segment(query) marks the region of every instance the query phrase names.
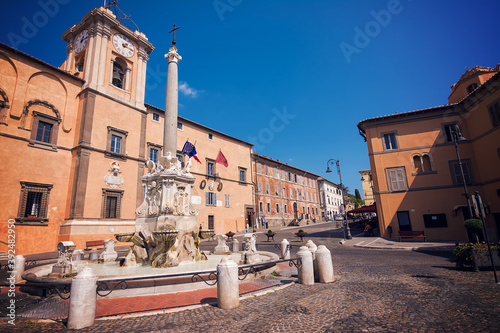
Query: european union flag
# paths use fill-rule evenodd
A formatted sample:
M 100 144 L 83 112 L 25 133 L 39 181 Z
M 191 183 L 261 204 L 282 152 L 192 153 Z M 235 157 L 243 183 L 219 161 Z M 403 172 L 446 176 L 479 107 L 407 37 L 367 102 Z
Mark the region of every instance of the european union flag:
M 201 162 L 196 155 L 197 153 L 194 145 L 188 141 L 186 141 L 182 150 L 182 153 L 187 155 L 188 157 L 192 157 L 198 162 L 201 164 Z

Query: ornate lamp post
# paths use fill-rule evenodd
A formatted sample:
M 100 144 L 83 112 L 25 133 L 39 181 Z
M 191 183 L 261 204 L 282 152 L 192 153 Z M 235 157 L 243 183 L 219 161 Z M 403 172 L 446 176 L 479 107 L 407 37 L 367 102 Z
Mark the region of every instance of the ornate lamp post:
M 467 186 L 463 169 L 463 164 L 460 157 L 459 151 L 458 142 L 462 142 L 467 140 L 463 136 L 458 125 L 453 125 L 451 128 L 451 134 L 453 141 L 455 145 L 456 153 L 458 161 L 461 176 L 463 185 L 469 213 L 469 218 L 473 218 L 473 214 L 472 209 L 469 198 L 469 194 L 467 188 Z
M 329 164 L 336 164 L 338 173 L 340 178 L 340 184 L 342 195 L 342 203 L 345 223 L 344 232 L 345 239 L 352 239 L 349 226 L 347 219 L 347 215 L 345 201 L 345 196 L 344 189 L 342 181 L 339 160 L 333 159 L 331 159 L 327 161 L 327 168 L 326 173 L 330 173 L 333 171 L 329 168 Z

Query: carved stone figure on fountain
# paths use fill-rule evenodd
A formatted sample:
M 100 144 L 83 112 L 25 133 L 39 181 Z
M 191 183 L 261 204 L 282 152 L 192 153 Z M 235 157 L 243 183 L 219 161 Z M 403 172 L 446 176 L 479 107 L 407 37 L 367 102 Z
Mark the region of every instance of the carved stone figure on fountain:
M 52 273 L 49 273 L 49 277 L 62 277 L 73 273 L 73 266 L 72 255 L 75 248 L 75 244 L 71 241 L 62 241 L 57 245 L 58 253 L 58 260 L 56 264 L 52 268 Z
M 243 238 L 244 243 L 243 247 L 244 251 L 241 256 L 240 264 L 252 264 L 260 262 L 261 260 L 257 252 L 256 245 L 256 238 L 255 234 L 246 234 Z

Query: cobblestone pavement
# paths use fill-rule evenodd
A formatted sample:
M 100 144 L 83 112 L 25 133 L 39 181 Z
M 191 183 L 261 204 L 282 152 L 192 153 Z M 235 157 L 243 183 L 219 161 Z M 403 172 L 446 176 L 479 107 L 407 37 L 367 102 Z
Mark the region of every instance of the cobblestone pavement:
M 297 284 L 273 293 L 241 300 L 239 308 L 231 310 L 224 310 L 208 305 L 189 310 L 156 315 L 117 319 L 99 319 L 94 326 L 78 331 L 80 332 L 300 332 L 498 332 L 500 327 L 500 285 L 496 285 L 491 271 L 472 272 L 456 270 L 447 252 L 392 251 L 346 247 L 338 244 L 340 235 L 338 230 L 323 231 L 321 226 L 314 226 L 306 230 L 317 245 L 326 244 L 331 250 L 337 279 L 334 283 L 305 286 Z M 65 332 L 64 322 L 24 323 L 18 321 L 15 326 L 4 323 L 0 325 L 0 332 Z M 291 230 L 284 230 L 280 233 L 291 234 Z M 292 246 L 301 244 L 293 241 Z M 299 249 L 293 248 L 292 254 Z

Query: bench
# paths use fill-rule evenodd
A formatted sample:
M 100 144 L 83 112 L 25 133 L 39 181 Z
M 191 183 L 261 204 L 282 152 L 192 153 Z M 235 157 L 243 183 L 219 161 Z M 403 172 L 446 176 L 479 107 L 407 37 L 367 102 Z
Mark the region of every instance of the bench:
M 424 231 L 399 231 L 399 243 L 401 240 L 401 238 L 423 238 L 425 243 L 426 241 L 426 237 Z
M 91 248 L 98 246 L 104 246 L 104 240 L 95 240 L 93 241 L 86 241 L 86 246 L 85 250 L 89 250 Z

